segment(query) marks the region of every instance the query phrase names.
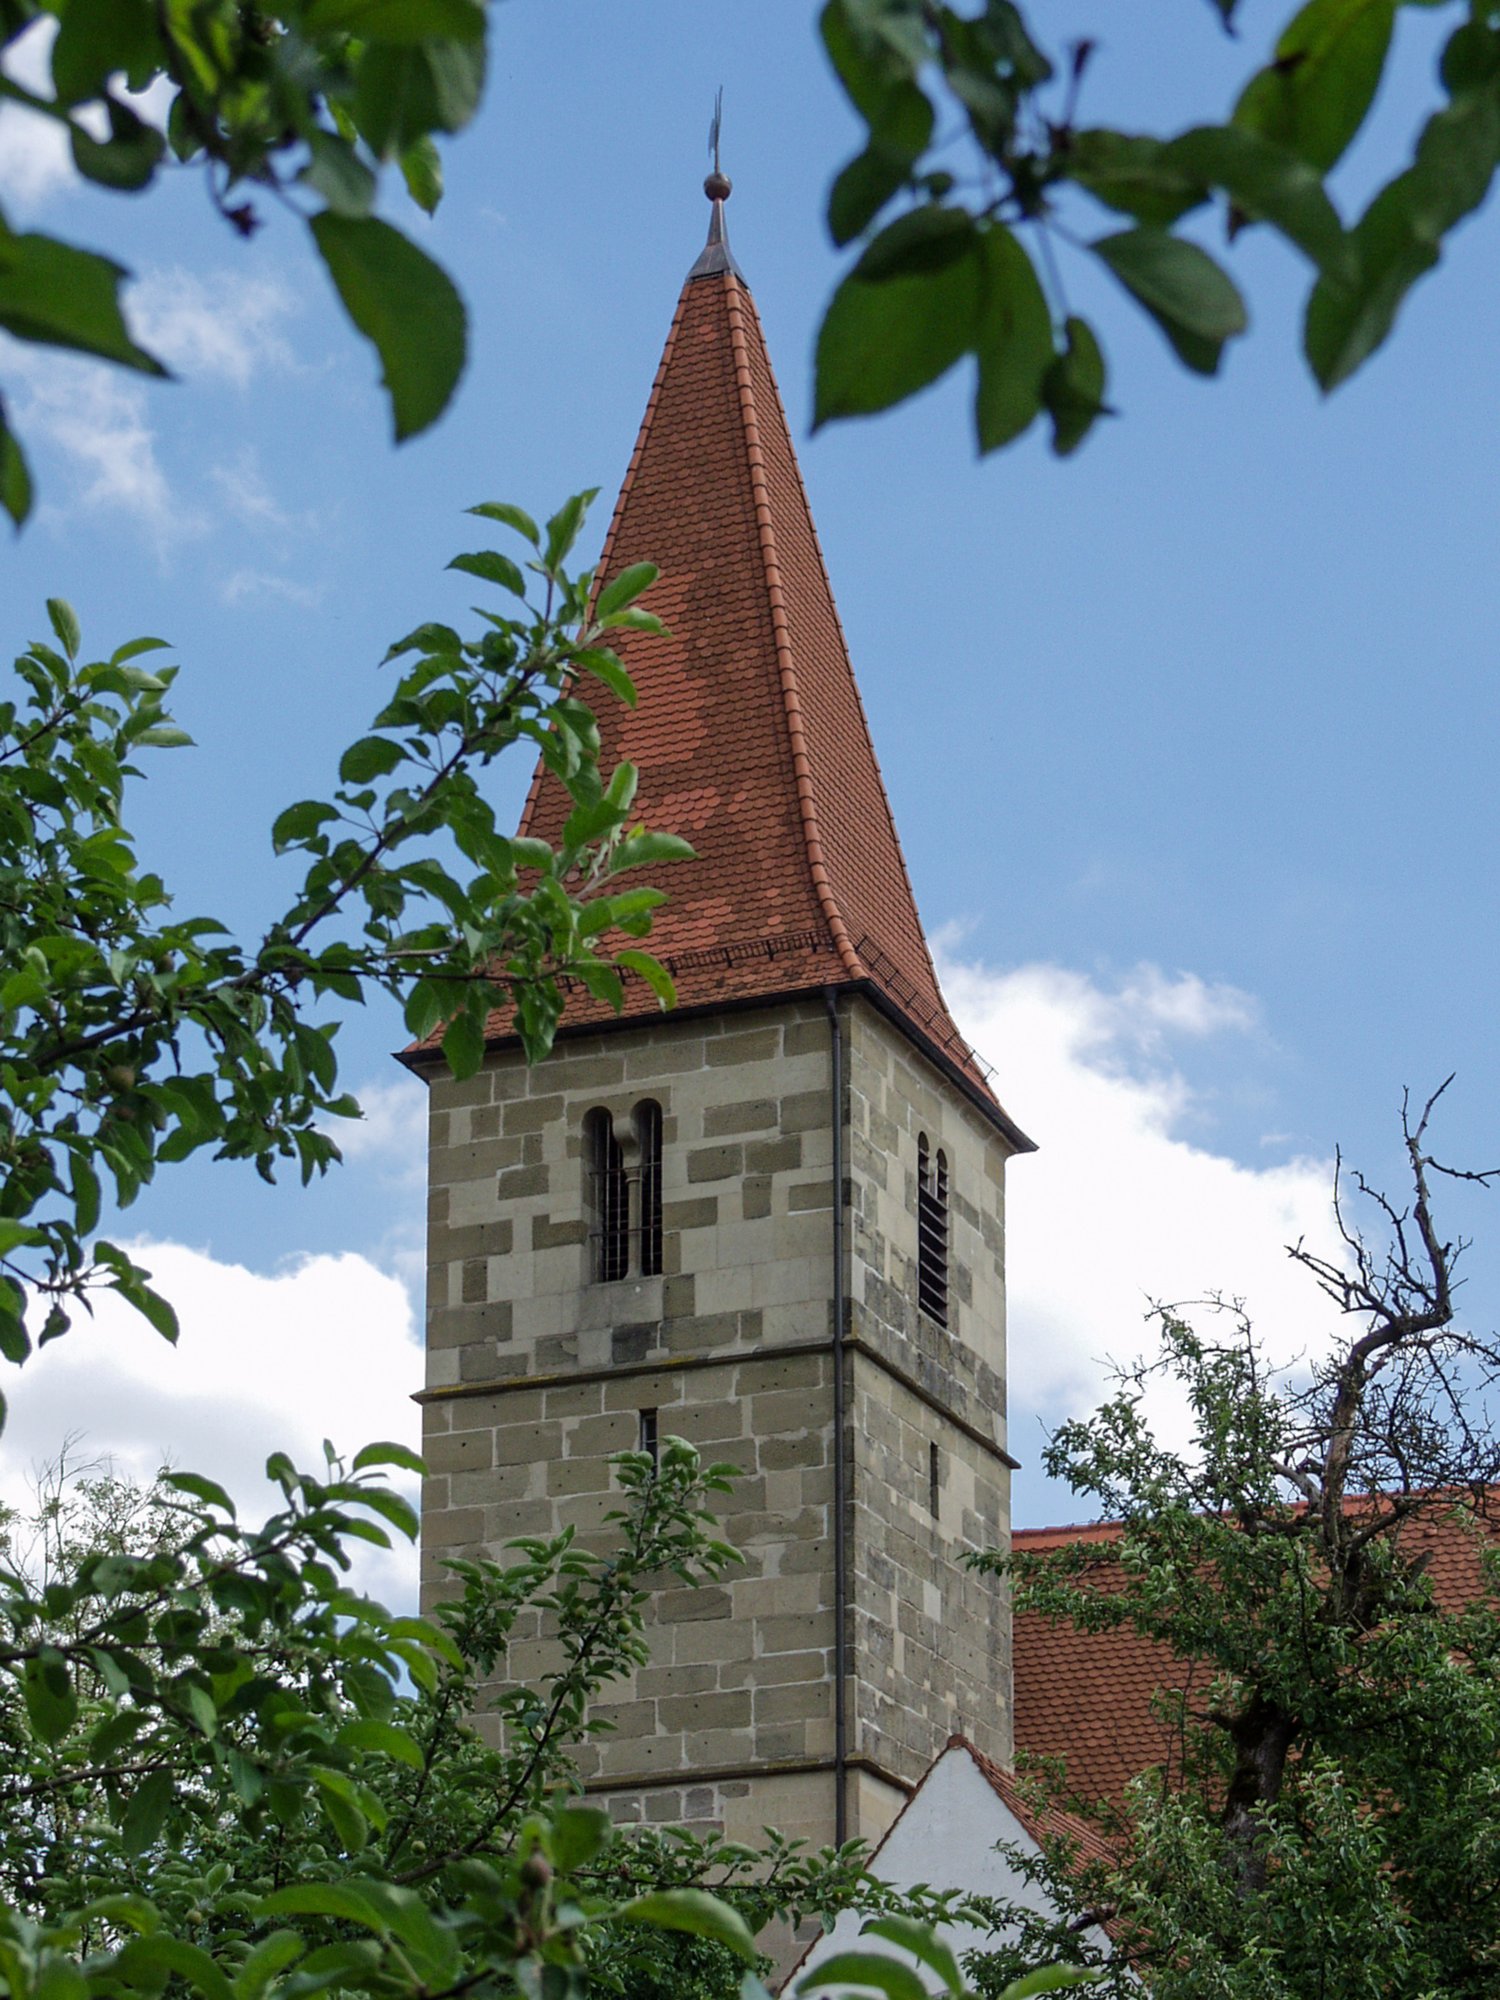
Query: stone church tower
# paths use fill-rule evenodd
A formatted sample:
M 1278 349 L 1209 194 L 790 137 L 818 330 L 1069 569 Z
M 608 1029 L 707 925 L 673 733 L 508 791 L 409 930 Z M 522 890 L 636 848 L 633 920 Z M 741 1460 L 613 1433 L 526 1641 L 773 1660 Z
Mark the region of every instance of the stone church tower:
M 605 760 L 639 764 L 641 817 L 692 840 L 698 857 L 662 873 L 670 897 L 650 944 L 672 970 L 680 1005 L 667 1017 L 635 982 L 622 1019 L 575 993 L 551 1060 L 530 1071 L 500 1027 L 480 1075 L 456 1084 L 438 1062 L 412 1058 L 431 1086 L 429 1286 L 424 1587 L 440 1588 L 443 1561 L 575 1521 L 587 1533 L 612 1503 L 610 1454 L 675 1434 L 742 1469 L 723 1526 L 748 1560 L 717 1588 L 666 1590 L 656 1602 L 651 1659 L 607 1708 L 616 1728 L 587 1751 L 586 1782 L 624 1818 L 720 1824 L 735 1839 L 772 1825 L 816 1843 L 881 1833 L 952 1731 L 1004 1763 L 1011 1753 L 1009 1608 L 1000 1587 L 959 1567 L 964 1552 L 1006 1541 L 1004 1168 L 1029 1146 L 949 1018 L 925 943 L 755 308 L 724 235 L 725 181 L 713 177 L 710 240 L 685 282 L 602 556 L 602 575 L 647 558 L 663 570 L 648 599 L 672 636 L 622 635 L 639 707 L 599 702 Z M 538 771 L 522 831 L 555 839 L 567 806 Z

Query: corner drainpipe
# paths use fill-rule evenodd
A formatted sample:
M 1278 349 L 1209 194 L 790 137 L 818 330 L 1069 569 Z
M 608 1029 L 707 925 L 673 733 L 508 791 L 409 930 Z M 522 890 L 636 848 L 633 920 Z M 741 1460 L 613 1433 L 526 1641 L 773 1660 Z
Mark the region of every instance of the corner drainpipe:
M 835 1843 L 840 1846 L 848 1839 L 847 1781 L 847 1555 L 845 1339 L 844 1231 L 843 1210 L 844 1174 L 842 1113 L 843 1043 L 841 1022 L 833 989 L 823 989 L 831 1033 L 833 1332 L 833 1523 L 834 1563 Z

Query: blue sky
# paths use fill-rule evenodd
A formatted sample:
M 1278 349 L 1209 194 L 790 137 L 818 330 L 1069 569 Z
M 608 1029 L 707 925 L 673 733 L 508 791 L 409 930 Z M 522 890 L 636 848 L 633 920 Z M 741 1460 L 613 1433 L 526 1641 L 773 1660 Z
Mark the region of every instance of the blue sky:
M 420 618 L 458 613 L 469 593 L 442 565 L 476 538 L 461 509 L 493 497 L 544 510 L 579 486 L 604 488 L 592 525 L 602 535 L 681 281 L 705 230 L 703 137 L 714 89 L 723 83 L 731 234 L 768 335 L 920 903 L 1007 1102 L 1046 1150 L 1014 1170 L 1016 1449 L 1034 1462 L 1039 1422 L 1089 1390 L 1095 1357 L 1136 1347 L 1140 1299 L 1219 1282 L 1284 1315 L 1288 1352 L 1317 1336 L 1281 1289 L 1283 1229 L 1314 1225 L 1333 1147 L 1394 1180 L 1399 1094 L 1459 1072 L 1441 1135 L 1463 1164 L 1489 1165 L 1497 1126 L 1495 746 L 1495 297 L 1482 216 L 1406 309 L 1393 347 L 1326 405 L 1294 354 L 1303 272 L 1292 254 L 1252 233 L 1232 253 L 1257 323 L 1215 384 L 1190 379 L 1079 256 L 1064 267 L 1070 295 L 1105 331 L 1119 416 L 1066 465 L 1037 439 L 977 464 L 957 377 L 894 415 L 808 437 L 811 340 L 839 266 L 821 228 L 822 193 L 855 137 L 800 0 L 708 7 L 688 1 L 511 0 L 494 11 L 492 78 L 479 124 L 447 151 L 449 195 L 434 225 L 410 218 L 470 301 L 473 357 L 456 403 L 435 432 L 394 451 L 370 353 L 342 323 L 291 218 L 275 212 L 249 247 L 228 234 L 190 175 L 142 203 L 75 192 L 49 174 L 45 148 L 20 114 L 0 109 L 0 181 L 12 216 L 108 247 L 137 273 L 136 314 L 178 363 L 183 383 L 164 387 L 0 351 L 44 495 L 35 523 L 0 551 L 0 644 L 40 631 L 45 596 L 69 596 L 99 647 L 151 630 L 180 648 L 179 713 L 202 747 L 164 762 L 136 808 L 146 846 L 177 884 L 180 905 L 261 921 L 280 893 L 266 830 L 279 805 L 318 789 L 378 698 L 384 645 Z M 213 1318 L 213 1264 L 294 1275 L 301 1260 L 356 1255 L 404 1279 L 417 1264 L 421 1202 L 408 1088 L 387 1061 L 397 1024 L 375 1015 L 345 1031 L 348 1076 L 387 1085 L 361 1157 L 324 1189 L 266 1194 L 249 1176 L 177 1172 L 135 1212 L 145 1235 L 205 1252 L 202 1312 Z M 1156 130 L 1217 112 L 1268 41 L 1282 10 L 1247 4 L 1239 44 L 1226 42 L 1207 3 L 1149 12 L 1082 0 L 1036 8 L 1043 29 L 1099 36 L 1084 116 Z M 1408 138 L 1429 88 L 1434 25 L 1408 9 L 1398 70 L 1343 185 L 1351 203 Z M 1470 1308 L 1492 1317 L 1497 1259 L 1479 1249 Z M 1017 1519 L 1037 1520 L 1069 1505 L 1034 1482 L 1021 1484 Z M 1061 1341 L 1074 1362 L 1049 1376 L 1038 1358 Z M 198 1410 L 176 1451 L 215 1435 Z M 1061 1286 L 1060 1261 L 1084 1271 L 1094 1289 Z

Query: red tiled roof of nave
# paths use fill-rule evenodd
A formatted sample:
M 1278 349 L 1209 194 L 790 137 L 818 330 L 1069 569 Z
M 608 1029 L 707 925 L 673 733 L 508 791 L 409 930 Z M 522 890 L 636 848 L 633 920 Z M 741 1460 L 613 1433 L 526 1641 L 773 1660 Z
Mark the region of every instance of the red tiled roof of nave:
M 622 632 L 616 643 L 639 692 L 634 711 L 605 696 L 596 702 L 606 767 L 627 758 L 641 771 L 635 809 L 646 825 L 690 839 L 697 856 L 661 873 L 671 901 L 658 913 L 649 946 L 671 969 L 682 1007 L 731 1004 L 827 987 L 862 986 L 926 1046 L 1016 1143 L 1030 1147 L 994 1100 L 985 1071 L 956 1030 L 937 985 L 754 303 L 723 244 L 721 255 L 706 254 L 684 286 L 600 561 L 601 579 L 647 559 L 663 572 L 644 600 L 667 624 L 669 636 Z M 556 842 L 569 807 L 563 789 L 537 766 L 521 831 Z M 564 1028 L 612 1022 L 612 1011 L 578 989 L 569 995 Z M 630 980 L 625 1019 L 656 1013 L 651 993 Z M 722 242 L 722 210 L 717 206 L 710 250 Z
M 1175 1748 L 1170 1729 L 1153 1713 L 1152 1698 L 1159 1688 L 1173 1690 L 1207 1683 L 1208 1669 L 1200 1662 L 1184 1662 L 1159 1643 L 1121 1628 L 1085 1633 L 1064 1622 L 1050 1622 L 1034 1612 L 1017 1611 L 1013 1620 L 1014 1738 L 1019 1756 L 1065 1758 L 1068 1791 L 1084 1800 L 1117 1799 L 1129 1780 L 1158 1765 L 1170 1768 Z M 1415 1516 L 1402 1530 L 1403 1543 L 1424 1555 L 1440 1603 L 1457 1609 L 1477 1598 L 1483 1590 L 1479 1535 L 1455 1509 L 1451 1514 Z M 1120 1523 L 1108 1522 L 1085 1526 L 1013 1531 L 1012 1549 L 1029 1554 L 1082 1543 L 1107 1545 L 1119 1540 Z M 1100 1588 L 1110 1588 L 1119 1571 L 1102 1556 L 1098 1573 Z M 1500 1520 L 1491 1517 L 1477 1524 L 1480 1533 L 1500 1534 Z

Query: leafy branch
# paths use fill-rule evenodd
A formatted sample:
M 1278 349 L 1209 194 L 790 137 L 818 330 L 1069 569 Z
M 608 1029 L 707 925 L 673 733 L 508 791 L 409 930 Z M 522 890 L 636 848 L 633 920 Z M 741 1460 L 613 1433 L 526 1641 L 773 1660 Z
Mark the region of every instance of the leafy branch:
M 176 918 L 161 878 L 140 868 L 122 813 L 140 753 L 187 744 L 164 707 L 176 670 L 141 664 L 163 642 L 141 639 L 85 664 L 76 618 L 58 599 L 49 606 L 55 644 L 35 642 L 15 664 L 23 703 L 0 703 L 0 1066 L 0 1353 L 21 1362 L 33 1344 L 27 1316 L 41 1312 L 40 1340 L 54 1338 L 98 1286 L 113 1288 L 170 1338 L 176 1321 L 129 1255 L 99 1234 L 105 1172 L 123 1209 L 162 1167 L 212 1147 L 216 1158 L 251 1160 L 265 1179 L 290 1160 L 307 1180 L 339 1157 L 329 1124 L 359 1111 L 340 1087 L 329 1004 L 393 995 L 414 1037 L 436 1037 L 457 1075 L 477 1070 L 491 1032 L 515 1032 L 533 1061 L 549 1047 L 570 978 L 618 1008 L 626 977 L 643 978 L 667 1005 L 672 982 L 637 946 L 665 892 L 629 878 L 691 851 L 681 840 L 631 825 L 635 769 L 599 770 L 599 728 L 580 691 L 585 676 L 626 702 L 635 692 L 608 639 L 616 629 L 662 629 L 638 601 L 657 571 L 637 564 L 602 584 L 565 568 L 592 494 L 573 498 L 543 528 L 508 504 L 474 509 L 525 541 L 525 565 L 496 549 L 461 555 L 453 566 L 504 592 L 514 609 L 480 611 L 476 636 L 426 623 L 389 649 L 400 676 L 369 731 L 344 753 L 332 797 L 299 801 L 277 816 L 272 843 L 304 864 L 301 885 L 284 913 L 248 948 L 212 918 Z M 528 741 L 573 800 L 558 848 L 502 831 L 480 781 L 492 759 Z

